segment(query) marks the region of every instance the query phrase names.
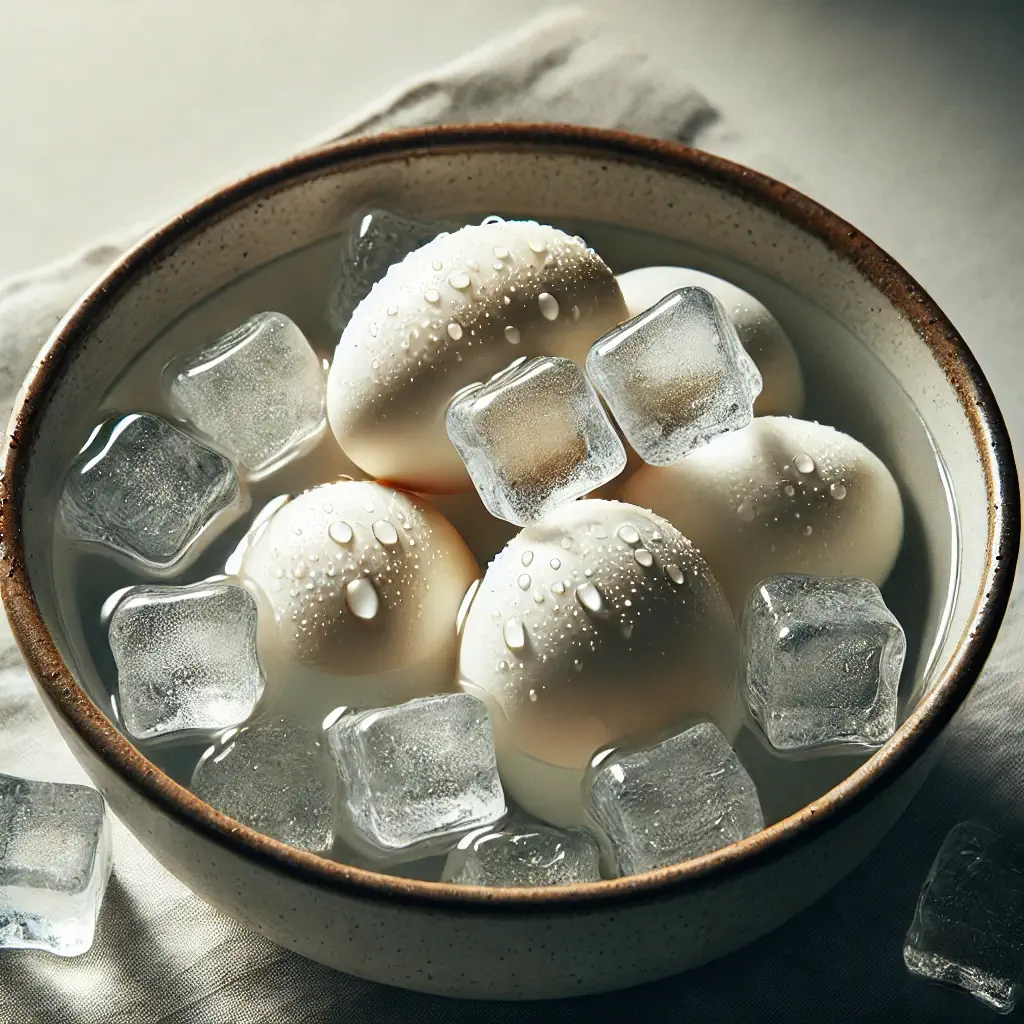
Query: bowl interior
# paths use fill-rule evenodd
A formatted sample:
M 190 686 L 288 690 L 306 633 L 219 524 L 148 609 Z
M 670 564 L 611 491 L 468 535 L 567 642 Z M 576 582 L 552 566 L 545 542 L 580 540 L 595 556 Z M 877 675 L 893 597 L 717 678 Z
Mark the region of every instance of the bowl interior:
M 580 232 L 619 271 L 650 264 L 683 264 L 718 274 L 753 292 L 779 318 L 797 347 L 808 383 L 806 415 L 857 436 L 885 460 L 899 482 L 907 514 L 907 532 L 899 564 L 884 595 L 908 632 L 908 656 L 901 695 L 904 716 L 946 673 L 972 617 L 986 571 L 989 495 L 972 424 L 937 356 L 925 346 L 907 314 L 811 228 L 788 220 L 766 202 L 716 178 L 575 147 L 490 144 L 437 147 L 354 161 L 325 159 L 320 167 L 273 177 L 153 245 L 152 258 L 127 271 L 89 311 L 81 343 L 65 354 L 61 373 L 50 379 L 30 446 L 23 509 L 26 566 L 42 615 L 65 662 L 99 706 L 109 714 L 112 663 L 102 635 L 84 632 L 77 617 L 61 613 L 73 602 L 96 611 L 111 591 L 142 579 L 114 566 L 94 574 L 70 573 L 68 553 L 52 543 L 52 514 L 62 472 L 94 424 L 107 412 L 163 408 L 156 383 L 169 354 L 205 341 L 261 309 L 288 313 L 326 355 L 335 343 L 323 319 L 324 299 L 338 259 L 339 235 L 361 207 L 387 206 L 429 217 L 526 216 Z M 777 820 L 819 795 L 851 771 L 856 761 L 818 762 L 814 770 L 770 763 L 754 743 L 742 741 L 741 755 L 756 762 L 751 773 L 771 776 L 765 819 Z M 219 541 L 189 574 L 192 579 L 219 571 L 238 531 Z M 280 479 L 269 486 L 274 494 L 288 488 Z

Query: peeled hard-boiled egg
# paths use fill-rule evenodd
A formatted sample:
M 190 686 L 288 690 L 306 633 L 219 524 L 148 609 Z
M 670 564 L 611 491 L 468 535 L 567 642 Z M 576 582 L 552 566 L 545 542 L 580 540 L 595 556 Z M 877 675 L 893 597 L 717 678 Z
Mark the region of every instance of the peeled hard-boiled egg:
M 294 719 L 318 726 L 329 711 L 343 705 L 380 706 L 455 688 L 456 619 L 464 594 L 478 576 L 478 566 L 459 534 L 439 511 L 418 496 L 371 482 L 347 480 L 318 486 L 293 498 L 278 499 L 259 516 L 239 552 L 237 573 L 257 596 L 259 609 L 258 652 L 267 677 L 267 701 Z
M 886 465 L 859 441 L 831 427 L 788 417 L 759 417 L 744 429 L 720 436 L 670 467 L 643 466 L 623 486 L 620 497 L 664 516 L 693 541 L 707 561 L 734 609 L 739 613 L 754 585 L 777 573 L 860 576 L 881 585 L 888 576 L 899 550 L 903 529 L 903 509 L 898 488 Z
M 643 509 L 619 502 L 591 499 L 567 504 L 542 521 L 524 528 L 491 563 L 474 597 L 463 626 L 459 657 L 459 686 L 485 700 L 492 712 L 500 773 L 507 789 L 526 810 L 556 824 L 581 823 L 580 787 L 584 770 L 596 749 L 624 741 L 644 741 L 673 725 L 695 719 L 710 719 L 730 737 L 740 728 L 740 709 L 737 685 L 737 635 L 731 611 L 700 553 L 671 524 Z
M 674 290 L 685 287 L 700 287 L 708 291 L 721 302 L 735 327 L 744 347 L 761 373 L 764 388 L 754 402 L 754 413 L 758 416 L 777 414 L 796 415 L 802 411 L 804 400 L 804 385 L 799 363 L 791 342 L 775 318 L 762 303 L 745 291 L 725 280 L 693 269 L 665 266 L 638 268 L 616 277 L 631 318 L 643 312 Z
M 341 337 L 329 375 L 327 394 L 328 419 L 339 445 L 360 468 L 372 476 L 423 492 L 454 492 L 471 488 L 464 465 L 446 435 L 445 414 L 450 398 L 465 385 L 487 379 L 521 356 L 562 355 L 582 363 L 592 342 L 628 315 L 612 271 L 582 240 L 534 222 L 510 221 L 469 226 L 437 238 L 396 263 L 358 306 Z

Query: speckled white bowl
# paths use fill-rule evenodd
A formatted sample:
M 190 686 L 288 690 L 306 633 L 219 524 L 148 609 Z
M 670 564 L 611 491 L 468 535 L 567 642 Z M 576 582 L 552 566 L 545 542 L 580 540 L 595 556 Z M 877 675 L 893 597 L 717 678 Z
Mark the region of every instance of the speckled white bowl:
M 259 172 L 225 188 L 153 233 L 122 259 L 59 325 L 28 378 L 11 421 L 0 504 L 4 601 L 19 643 L 62 734 L 115 811 L 163 863 L 200 896 L 284 946 L 353 974 L 401 986 L 457 996 L 529 998 L 598 992 L 665 976 L 724 954 L 767 932 L 812 902 L 862 859 L 901 813 L 934 761 L 941 730 L 974 683 L 995 636 L 1008 597 L 1019 538 L 1018 488 L 1006 429 L 974 358 L 943 315 L 904 271 L 854 228 L 800 194 L 756 173 L 688 148 L 618 134 L 556 126 L 484 126 L 413 131 L 337 145 Z M 919 529 L 932 578 L 959 580 L 945 631 L 922 672 L 923 697 L 888 744 L 832 790 L 752 838 L 702 858 L 637 877 L 554 890 L 482 890 L 382 876 L 291 850 L 226 818 L 181 788 L 128 744 L 79 685 L 56 611 L 50 564 L 52 497 L 60 474 L 95 415 L 96 402 L 122 368 L 183 312 L 248 271 L 337 233 L 363 201 L 384 195 L 427 216 L 494 211 L 549 220 L 596 219 L 690 243 L 706 254 L 705 269 L 725 263 L 797 293 L 852 332 L 906 392 L 897 401 L 879 392 L 863 425 L 892 464 Z M 951 560 L 949 509 L 930 462 L 900 438 L 915 405 L 943 455 L 963 528 L 956 565 Z M 948 593 L 939 587 L 922 613 L 934 634 Z

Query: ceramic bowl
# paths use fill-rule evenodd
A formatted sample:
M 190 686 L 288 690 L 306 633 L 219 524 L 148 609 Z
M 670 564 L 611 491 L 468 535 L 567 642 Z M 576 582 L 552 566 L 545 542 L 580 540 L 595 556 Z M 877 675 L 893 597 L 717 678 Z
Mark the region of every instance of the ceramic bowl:
M 598 992 L 662 977 L 727 953 L 769 931 L 815 900 L 862 859 L 900 815 L 937 757 L 942 729 L 973 686 L 994 639 L 1009 596 L 1019 537 L 1017 482 L 1007 433 L 992 394 L 970 351 L 938 308 L 902 268 L 851 225 L 784 184 L 705 153 L 629 135 L 558 126 L 482 126 L 416 130 L 335 145 L 260 171 L 228 186 L 155 231 L 118 262 L 57 327 L 27 379 L 11 420 L 0 502 L 3 602 L 41 693 L 68 744 L 118 815 L 158 859 L 202 898 L 283 946 L 352 974 L 400 986 L 454 996 L 532 998 Z M 775 807 L 765 831 L 713 854 L 637 877 L 551 890 L 486 890 L 385 876 L 297 852 L 234 822 L 198 800 L 131 747 L 87 694 L 73 647 L 57 613 L 51 540 L 53 497 L 63 469 L 97 417 L 97 402 L 129 362 L 209 296 L 224 295 L 206 327 L 226 327 L 258 308 L 288 307 L 311 332 L 337 250 L 337 235 L 366 202 L 384 202 L 427 216 L 499 213 L 586 227 L 588 240 L 622 269 L 636 264 L 681 261 L 731 277 L 775 309 L 796 342 L 820 417 L 854 432 L 886 459 L 900 483 L 909 519 L 906 549 L 926 583 L 897 598 L 919 637 L 902 724 L 889 743 L 804 805 Z

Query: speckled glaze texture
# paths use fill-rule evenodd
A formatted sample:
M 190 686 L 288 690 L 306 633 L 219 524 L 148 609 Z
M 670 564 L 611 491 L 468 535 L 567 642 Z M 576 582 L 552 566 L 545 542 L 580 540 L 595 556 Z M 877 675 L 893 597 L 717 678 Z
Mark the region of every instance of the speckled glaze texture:
M 942 729 L 970 689 L 991 646 L 1009 595 L 1020 533 L 1016 476 L 1007 433 L 986 383 L 964 342 L 917 284 L 882 251 L 839 218 L 778 182 L 704 153 L 626 135 L 560 126 L 483 126 L 420 130 L 345 143 L 290 160 L 227 187 L 153 233 L 122 259 L 59 325 L 25 384 L 10 425 L 0 498 L 3 599 L 17 639 L 60 730 L 114 810 L 164 864 L 200 896 L 283 946 L 361 977 L 447 995 L 502 998 L 555 997 L 613 989 L 672 974 L 731 951 L 782 923 L 818 897 L 861 860 L 902 812 L 937 756 Z M 251 268 L 342 230 L 355 207 L 384 195 L 430 219 L 458 211 L 503 212 L 541 219 L 599 216 L 628 228 L 658 232 L 747 263 L 814 301 L 857 335 L 904 387 L 936 438 L 952 478 L 963 526 L 958 595 L 947 640 L 937 653 L 929 690 L 889 743 L 834 789 L 801 810 L 749 839 L 693 861 L 636 877 L 551 890 L 489 890 L 381 876 L 292 850 L 221 815 L 180 787 L 132 748 L 81 690 L 67 666 L 49 576 L 49 497 L 96 402 L 122 367 L 182 312 Z

